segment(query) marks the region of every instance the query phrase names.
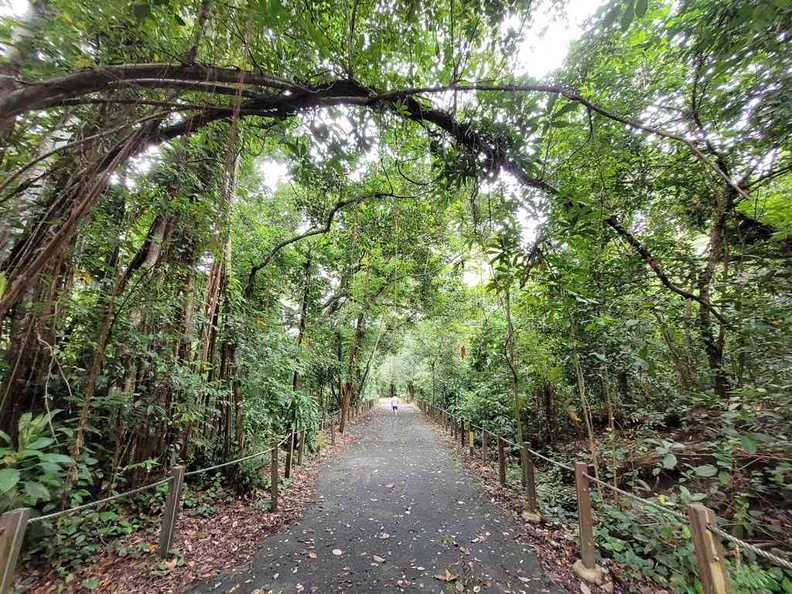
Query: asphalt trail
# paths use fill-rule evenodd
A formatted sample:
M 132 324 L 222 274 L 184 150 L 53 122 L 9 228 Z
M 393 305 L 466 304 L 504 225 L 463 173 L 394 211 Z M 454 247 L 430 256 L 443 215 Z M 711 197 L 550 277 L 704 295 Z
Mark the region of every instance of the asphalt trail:
M 288 533 L 274 534 L 263 540 L 261 549 L 250 563 L 232 572 L 191 589 L 192 594 L 218 592 L 239 594 L 294 593 L 502 592 L 555 594 L 562 591 L 544 580 L 539 563 L 529 547 L 514 540 L 507 517 L 490 503 L 429 427 L 416 406 L 404 405 L 395 419 L 385 401 L 380 402 L 351 432 L 359 437 L 321 470 L 317 485 L 319 501 Z M 436 579 L 439 574 L 453 581 L 446 582 Z

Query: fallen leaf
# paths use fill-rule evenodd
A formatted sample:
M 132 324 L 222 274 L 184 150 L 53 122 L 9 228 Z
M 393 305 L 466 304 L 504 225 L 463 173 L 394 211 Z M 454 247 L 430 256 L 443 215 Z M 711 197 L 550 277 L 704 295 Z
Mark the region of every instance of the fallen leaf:
M 446 582 L 452 582 L 458 580 L 458 575 L 451 573 L 447 568 L 444 574 L 440 574 L 433 576 L 438 580 Z
M 584 582 L 580 582 L 580 589 L 583 594 L 591 594 L 591 590 L 588 585 Z
M 376 563 L 384 563 L 385 561 L 385 559 L 379 556 L 375 555 L 374 554 L 373 559 Z

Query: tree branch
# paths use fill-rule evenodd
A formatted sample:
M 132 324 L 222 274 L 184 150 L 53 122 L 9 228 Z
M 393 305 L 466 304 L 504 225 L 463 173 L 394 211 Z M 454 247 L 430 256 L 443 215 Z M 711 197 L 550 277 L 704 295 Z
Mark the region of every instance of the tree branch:
M 403 199 L 414 198 L 414 196 L 402 196 L 389 193 L 372 193 L 336 202 L 330 210 L 322 227 L 315 227 L 295 236 L 286 239 L 275 245 L 262 262 L 252 267 L 251 268 L 245 288 L 244 295 L 249 300 L 252 296 L 253 288 L 258 271 L 266 267 L 281 250 L 289 245 L 293 244 L 309 237 L 329 233 L 335 216 L 339 211 L 348 206 L 359 204 L 371 199 L 389 197 L 399 199 Z
M 679 287 L 672 282 L 665 273 L 661 266 L 644 245 L 621 224 L 616 216 L 613 215 L 603 221 L 606 225 L 612 229 L 628 243 L 641 257 L 652 270 L 664 286 L 673 292 L 686 299 L 695 301 L 708 310 L 724 325 L 728 325 L 727 321 L 714 307 L 709 301 L 701 298 L 694 294 Z

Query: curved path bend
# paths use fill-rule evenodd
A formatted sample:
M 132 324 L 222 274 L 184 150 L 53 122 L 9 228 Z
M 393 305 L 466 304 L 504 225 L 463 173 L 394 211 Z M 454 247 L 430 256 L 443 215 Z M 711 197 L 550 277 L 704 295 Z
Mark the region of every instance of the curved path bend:
M 191 590 L 194 594 L 205 593 L 264 594 L 270 593 L 326 593 L 469 592 L 558 593 L 562 591 L 544 580 L 539 563 L 529 546 L 516 542 L 507 517 L 490 502 L 430 428 L 417 407 L 405 405 L 395 419 L 384 400 L 350 431 L 359 437 L 322 468 L 317 484 L 318 503 L 287 532 L 272 535 L 263 540 L 261 549 L 249 563 L 227 575 L 208 581 Z

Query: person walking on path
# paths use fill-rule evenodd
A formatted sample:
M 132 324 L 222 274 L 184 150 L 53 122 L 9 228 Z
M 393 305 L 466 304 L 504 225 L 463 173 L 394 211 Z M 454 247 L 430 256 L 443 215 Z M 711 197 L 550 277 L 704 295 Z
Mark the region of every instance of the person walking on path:
M 391 404 L 394 416 L 397 416 L 398 414 L 399 400 L 398 396 L 394 394 L 391 399 Z

